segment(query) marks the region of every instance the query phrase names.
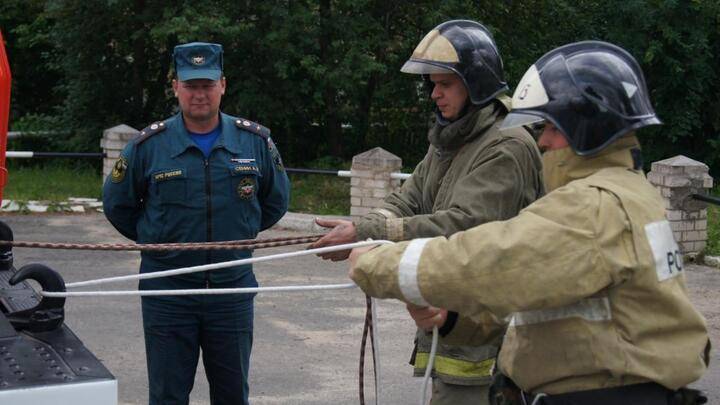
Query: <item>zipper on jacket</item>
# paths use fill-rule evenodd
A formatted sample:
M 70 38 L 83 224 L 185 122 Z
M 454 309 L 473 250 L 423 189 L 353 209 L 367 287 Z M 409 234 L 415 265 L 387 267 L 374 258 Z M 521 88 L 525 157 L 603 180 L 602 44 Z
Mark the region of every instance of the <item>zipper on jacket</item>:
M 206 218 L 207 222 L 206 233 L 207 231 L 206 242 L 212 242 L 212 214 L 211 191 L 212 193 L 211 184 L 211 178 L 210 171 L 209 160 L 207 157 L 204 161 L 205 177 L 205 187 L 206 209 Z M 208 289 L 210 285 L 209 271 L 205 271 L 205 285 Z M 211 264 L 211 252 L 209 249 L 206 253 L 206 264 Z

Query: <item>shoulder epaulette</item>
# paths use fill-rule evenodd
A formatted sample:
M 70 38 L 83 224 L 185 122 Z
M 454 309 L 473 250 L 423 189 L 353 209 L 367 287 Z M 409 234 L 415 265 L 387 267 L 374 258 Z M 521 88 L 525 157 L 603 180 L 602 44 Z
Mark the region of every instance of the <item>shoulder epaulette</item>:
M 252 121 L 242 118 L 237 118 L 235 121 L 237 127 L 244 130 L 248 131 L 260 136 L 265 139 L 269 138 L 271 133 L 270 129 Z
M 150 137 L 165 130 L 167 126 L 164 122 L 158 121 L 145 128 L 140 132 L 140 136 L 136 140 L 136 144 L 140 144 L 146 140 Z

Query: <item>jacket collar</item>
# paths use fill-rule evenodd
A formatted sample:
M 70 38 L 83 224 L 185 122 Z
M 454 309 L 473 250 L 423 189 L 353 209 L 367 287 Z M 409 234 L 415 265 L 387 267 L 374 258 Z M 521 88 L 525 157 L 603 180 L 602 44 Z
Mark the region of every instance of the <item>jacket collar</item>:
M 543 165 L 543 172 L 546 188 L 548 192 L 565 185 L 575 180 L 585 178 L 605 168 L 620 167 L 635 170 L 636 163 L 633 157 L 633 149 L 640 149 L 639 141 L 633 133 L 619 139 L 597 154 L 590 156 L 580 156 L 574 153 L 570 147 L 544 153 L 542 157 Z
M 219 148 L 224 148 L 233 153 L 240 153 L 241 149 L 239 139 L 236 133 L 237 132 L 234 118 L 224 113 L 220 112 L 220 119 L 219 123 L 221 132 L 212 149 Z M 184 124 L 184 120 L 181 111 L 169 120 L 169 127 L 175 135 L 172 141 L 172 147 L 171 156 L 174 158 L 185 152 L 189 147 L 197 148 L 197 146 L 191 137 Z
M 428 141 L 440 151 L 452 151 L 471 141 L 482 134 L 495 123 L 498 116 L 504 109 L 500 103 L 494 101 L 483 107 L 470 105 L 464 115 L 455 121 L 452 122 L 437 120 L 435 124 L 430 130 L 428 136 Z

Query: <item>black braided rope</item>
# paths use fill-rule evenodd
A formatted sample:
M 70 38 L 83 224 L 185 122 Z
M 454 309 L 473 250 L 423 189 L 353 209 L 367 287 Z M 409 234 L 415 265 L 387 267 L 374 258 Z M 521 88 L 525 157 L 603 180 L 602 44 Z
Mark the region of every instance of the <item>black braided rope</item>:
M 370 337 L 372 358 L 373 360 L 373 370 L 376 382 L 377 384 L 377 366 L 375 362 L 375 352 L 372 323 L 372 300 L 370 296 L 366 295 L 366 314 L 364 322 L 360 353 L 359 366 L 359 395 L 360 405 L 365 405 L 364 390 L 364 377 L 365 353 L 368 337 Z

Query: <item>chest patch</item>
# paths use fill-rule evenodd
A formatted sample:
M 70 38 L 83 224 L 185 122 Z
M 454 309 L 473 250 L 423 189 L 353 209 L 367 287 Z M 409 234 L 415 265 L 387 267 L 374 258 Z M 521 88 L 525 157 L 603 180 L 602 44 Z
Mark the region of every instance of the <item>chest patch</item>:
M 123 181 L 125 177 L 126 172 L 128 165 L 127 161 L 124 157 L 120 157 L 116 162 L 113 167 L 111 174 L 111 181 L 114 183 L 119 183 Z
M 662 220 L 645 225 L 645 232 L 654 257 L 657 276 L 659 281 L 663 281 L 677 276 L 683 272 L 683 266 L 682 255 L 674 238 L 669 222 L 666 220 Z
M 256 184 L 253 177 L 248 176 L 241 179 L 237 187 L 237 194 L 240 199 L 248 200 L 252 198 L 255 192 L 255 188 Z
M 159 182 L 168 180 L 176 178 L 180 178 L 184 177 L 184 171 L 181 169 L 174 169 L 160 172 L 153 174 L 153 178 L 155 182 Z
M 277 170 L 280 171 L 284 171 L 284 166 L 278 150 L 274 143 L 270 137 L 268 137 L 268 147 L 272 157 L 274 163 Z

